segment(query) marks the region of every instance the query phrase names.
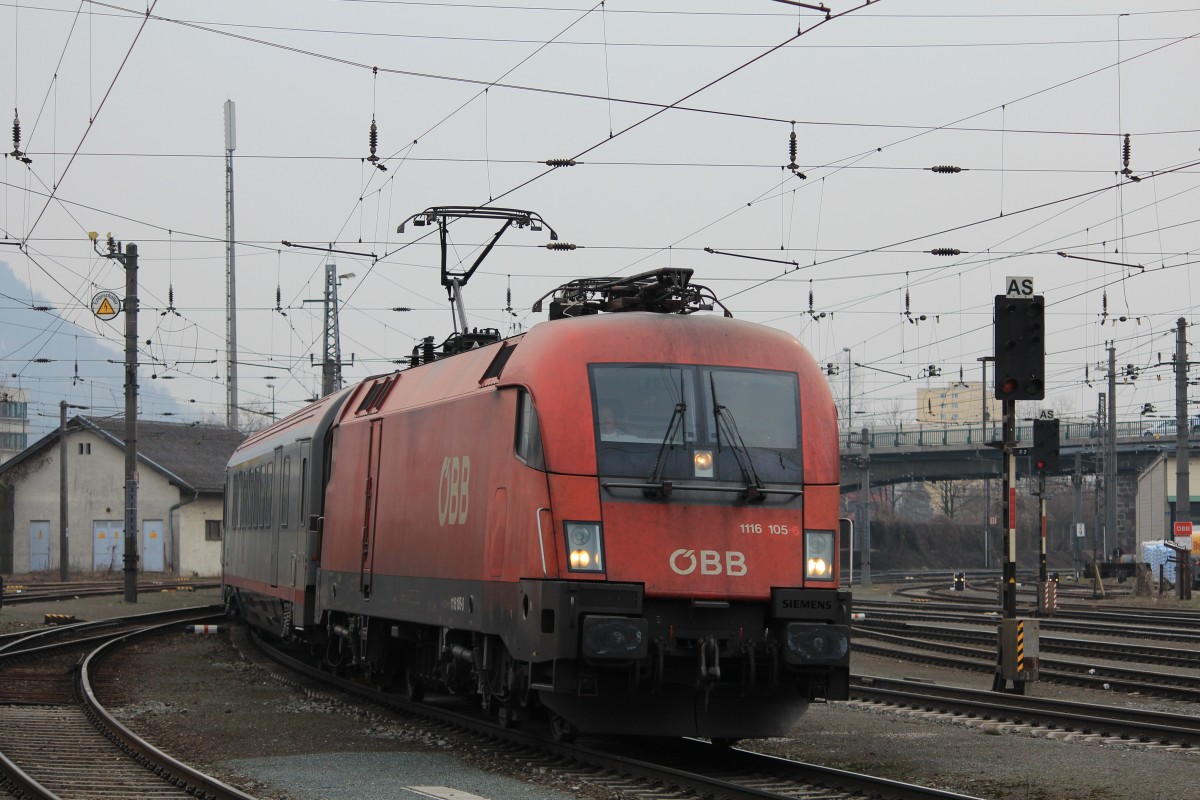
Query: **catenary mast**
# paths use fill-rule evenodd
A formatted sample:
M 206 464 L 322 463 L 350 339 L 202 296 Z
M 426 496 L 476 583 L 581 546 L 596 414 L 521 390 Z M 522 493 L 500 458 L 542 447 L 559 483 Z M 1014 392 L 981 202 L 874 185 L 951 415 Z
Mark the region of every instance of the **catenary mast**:
M 226 373 L 227 395 L 227 425 L 231 428 L 237 428 L 238 421 L 236 307 L 234 200 L 233 156 L 236 145 L 235 106 L 233 100 L 227 100 L 224 105 L 226 164 L 226 249 L 227 271 L 227 368 Z

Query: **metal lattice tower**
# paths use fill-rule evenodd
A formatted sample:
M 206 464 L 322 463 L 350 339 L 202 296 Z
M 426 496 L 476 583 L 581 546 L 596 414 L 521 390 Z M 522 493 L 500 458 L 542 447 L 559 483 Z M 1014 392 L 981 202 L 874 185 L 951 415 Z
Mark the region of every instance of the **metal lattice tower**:
M 324 300 L 324 351 L 322 365 L 322 396 L 328 395 L 339 390 L 342 385 L 337 289 L 339 282 L 335 264 L 331 259 L 326 265 Z

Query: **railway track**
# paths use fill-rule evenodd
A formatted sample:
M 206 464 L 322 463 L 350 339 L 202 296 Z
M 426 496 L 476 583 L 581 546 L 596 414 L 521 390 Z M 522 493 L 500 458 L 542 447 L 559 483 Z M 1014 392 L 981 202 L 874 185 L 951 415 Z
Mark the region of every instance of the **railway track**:
M 1156 671 L 1127 669 L 1099 662 L 1084 664 L 1041 657 L 1039 665 L 1040 680 L 1108 691 L 1121 691 L 1200 702 L 1200 676 Z M 960 669 L 984 672 L 995 671 L 996 648 L 974 648 L 871 630 L 859 630 L 856 626 L 853 646 L 854 651 Z
M 175 610 L 73 626 L 49 633 L 42 632 L 19 639 L 9 639 L 0 655 L 0 787 L 14 796 L 44 800 L 95 800 L 139 800 L 189 797 L 207 800 L 254 800 L 250 797 L 163 754 L 120 724 L 97 700 L 93 686 L 93 669 L 118 645 L 132 639 L 177 630 L 182 623 L 213 620 L 220 612 L 214 607 Z
M 84 597 L 119 595 L 124 594 L 124 586 L 122 581 L 91 581 L 85 582 L 50 583 L 32 582 L 3 583 L 2 604 L 7 605 L 63 600 Z M 220 585 L 217 580 L 195 581 L 180 579 L 138 582 L 138 594 L 165 591 L 193 591 L 201 589 L 214 588 Z
M 1061 608 L 1052 615 L 1039 617 L 1042 632 L 1073 632 L 1122 638 L 1155 639 L 1191 647 L 1200 646 L 1200 612 L 1175 609 L 1169 610 L 1128 607 L 1112 607 L 1105 610 Z M 999 605 L 982 606 L 953 603 L 926 603 L 855 600 L 855 610 L 866 613 L 868 625 L 881 620 L 970 624 L 996 624 L 1000 618 Z M 1027 613 L 1020 611 L 1019 616 L 1034 616 L 1030 608 Z
M 1089 661 L 1100 660 L 1132 661 L 1144 664 L 1185 669 L 1200 670 L 1200 651 L 1194 647 L 1166 647 L 1126 642 L 1114 642 L 1095 639 L 1076 639 L 1048 635 L 1049 626 L 1044 623 L 1038 639 L 1042 655 L 1053 653 L 1085 659 Z M 986 647 L 995 650 L 997 638 L 995 629 L 978 629 L 954 628 L 905 622 L 873 620 L 854 626 L 858 633 L 884 632 L 927 641 L 950 642 Z
M 257 642 L 262 653 L 288 671 L 402 714 L 441 736 L 452 730 L 456 739 L 509 760 L 528 762 L 629 796 L 643 796 L 651 790 L 655 797 L 704 797 L 734 800 L 776 800 L 804 798 L 827 800 L 860 800 L 865 797 L 880 800 L 968 800 L 969 796 L 780 758 L 694 739 L 675 740 L 599 737 L 590 737 L 581 743 L 556 742 L 550 730 L 530 723 L 527 728 L 503 727 L 489 717 L 463 707 L 414 702 L 330 675 L 273 647 Z
M 928 714 L 945 715 L 969 721 L 1014 725 L 1071 735 L 1138 742 L 1150 745 L 1192 750 L 1200 745 L 1200 719 L 1192 715 L 1172 714 L 1115 706 L 1107 706 L 1037 698 L 932 684 L 916 681 L 864 676 L 853 676 L 850 701 L 912 709 Z

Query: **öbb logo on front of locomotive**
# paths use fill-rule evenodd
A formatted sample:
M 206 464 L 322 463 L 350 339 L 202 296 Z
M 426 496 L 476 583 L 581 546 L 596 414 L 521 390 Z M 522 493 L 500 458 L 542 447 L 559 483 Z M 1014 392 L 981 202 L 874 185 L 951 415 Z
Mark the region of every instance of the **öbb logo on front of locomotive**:
M 691 575 L 699 568 L 700 574 L 717 576 L 723 574 L 733 577 L 745 576 L 747 572 L 746 558 L 744 553 L 735 551 L 725 551 L 722 558 L 722 553 L 714 550 L 700 550 L 697 555 L 697 550 L 682 548 L 674 551 L 671 555 L 669 561 L 672 571 L 681 576 Z

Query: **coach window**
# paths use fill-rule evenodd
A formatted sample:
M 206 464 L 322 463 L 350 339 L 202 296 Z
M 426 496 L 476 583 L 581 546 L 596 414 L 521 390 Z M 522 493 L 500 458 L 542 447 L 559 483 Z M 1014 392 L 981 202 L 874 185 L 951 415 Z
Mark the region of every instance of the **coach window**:
M 265 473 L 264 487 L 263 520 L 263 526 L 267 528 L 272 528 L 274 491 L 273 472 L 273 465 L 269 463 L 264 467 Z
M 291 471 L 290 464 L 290 456 L 285 456 L 283 460 L 279 509 L 280 519 L 280 525 L 284 528 L 288 527 L 289 513 Z
M 261 465 L 255 468 L 255 527 L 260 528 L 265 527 L 266 483 L 266 468 Z
M 532 468 L 544 471 L 546 467 L 537 412 L 531 397 L 526 390 L 520 389 L 518 395 L 515 440 L 515 453 L 520 460 Z
M 303 525 L 307 524 L 308 475 L 308 458 L 302 458 L 301 462 L 300 489 L 300 509 L 299 524 Z

